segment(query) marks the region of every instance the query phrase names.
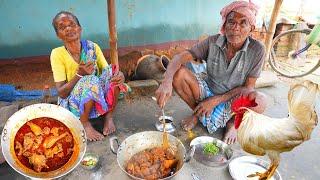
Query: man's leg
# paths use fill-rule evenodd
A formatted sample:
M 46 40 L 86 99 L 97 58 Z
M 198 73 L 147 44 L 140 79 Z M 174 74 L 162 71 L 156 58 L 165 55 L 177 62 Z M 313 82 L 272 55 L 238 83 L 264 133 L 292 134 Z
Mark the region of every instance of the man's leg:
M 113 121 L 113 112 L 117 104 L 118 100 L 118 98 L 120 91 L 119 87 L 113 87 L 115 88 L 114 91 L 114 103 L 112 109 L 109 111 L 107 113 L 104 118 L 105 118 L 104 126 L 103 131 L 103 135 L 108 135 L 114 132 L 115 132 L 116 129 Z
M 83 114 L 80 115 L 80 120 L 83 125 L 86 132 L 86 133 L 88 140 L 93 141 L 101 140 L 103 139 L 103 135 L 94 129 L 89 121 L 89 115 L 94 105 L 94 101 L 93 100 L 89 100 L 84 106 L 84 110 Z
M 182 67 L 175 73 L 173 81 L 173 86 L 178 95 L 185 101 L 192 110 L 194 110 L 197 105 L 197 100 L 201 99 L 200 98 L 200 88 L 197 80 L 194 74 L 189 70 L 184 67 Z M 187 130 L 192 128 L 196 125 L 197 121 L 197 117 L 193 115 L 190 115 L 192 116 L 186 118 L 186 119 L 182 120 L 182 127 Z
M 235 128 L 234 123 L 234 119 L 233 117 L 227 122 L 225 131 L 223 141 L 228 144 L 234 144 L 237 140 L 237 130 Z

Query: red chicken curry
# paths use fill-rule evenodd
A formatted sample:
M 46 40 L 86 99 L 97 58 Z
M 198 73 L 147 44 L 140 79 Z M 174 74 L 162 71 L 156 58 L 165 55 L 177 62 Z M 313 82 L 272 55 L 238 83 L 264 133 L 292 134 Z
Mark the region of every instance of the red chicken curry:
M 53 171 L 60 168 L 68 162 L 71 157 L 74 150 L 74 140 L 69 128 L 59 121 L 51 118 L 45 117 L 37 118 L 27 122 L 20 128 L 16 134 L 14 141 L 14 150 L 17 157 L 20 162 L 28 168 L 33 170 L 37 172 L 46 172 Z

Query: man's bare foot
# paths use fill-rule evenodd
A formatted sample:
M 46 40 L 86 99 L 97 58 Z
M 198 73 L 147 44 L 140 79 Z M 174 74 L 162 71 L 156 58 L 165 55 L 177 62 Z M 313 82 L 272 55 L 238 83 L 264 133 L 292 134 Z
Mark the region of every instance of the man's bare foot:
M 225 132 L 223 141 L 228 144 L 234 144 L 237 140 L 237 130 L 235 128 L 234 124 L 234 120 L 232 119 L 228 121 L 226 127 L 226 132 Z
M 197 121 L 198 121 L 196 116 L 190 116 L 186 118 L 181 121 L 181 125 L 184 130 L 190 130 L 194 128 L 197 123 Z
M 103 131 L 103 135 L 110 135 L 110 134 L 115 132 L 116 130 L 113 120 L 113 119 L 112 117 L 108 117 L 108 114 L 105 118 L 104 126 Z
M 103 135 L 94 129 L 90 123 L 91 122 L 85 122 L 87 123 L 83 123 L 84 128 L 87 136 L 87 139 L 90 141 L 99 141 L 103 139 L 104 137 Z

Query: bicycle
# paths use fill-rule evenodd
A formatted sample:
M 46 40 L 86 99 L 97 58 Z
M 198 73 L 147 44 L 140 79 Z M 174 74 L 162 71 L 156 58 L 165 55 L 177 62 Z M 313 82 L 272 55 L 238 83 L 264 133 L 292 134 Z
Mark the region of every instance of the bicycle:
M 312 73 L 320 67 L 320 23 L 312 29 L 297 29 L 289 30 L 280 34 L 274 38 L 269 56 L 268 61 L 272 69 L 279 74 L 286 77 L 291 78 L 302 77 Z

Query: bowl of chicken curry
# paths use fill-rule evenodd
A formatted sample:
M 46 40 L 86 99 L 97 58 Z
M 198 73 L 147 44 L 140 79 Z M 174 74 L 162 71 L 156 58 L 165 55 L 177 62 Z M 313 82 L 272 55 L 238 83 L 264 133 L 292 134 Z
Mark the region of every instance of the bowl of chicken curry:
M 46 178 L 51 179 L 60 177 L 72 171 L 81 161 L 86 151 L 86 137 L 84 129 L 80 121 L 69 111 L 59 106 L 51 104 L 33 104 L 35 105 L 28 106 L 20 110 L 11 116 L 6 123 L 2 132 L 1 141 L 2 147 L 2 151 L 6 160 L 13 169 L 25 176 L 31 178 Z

